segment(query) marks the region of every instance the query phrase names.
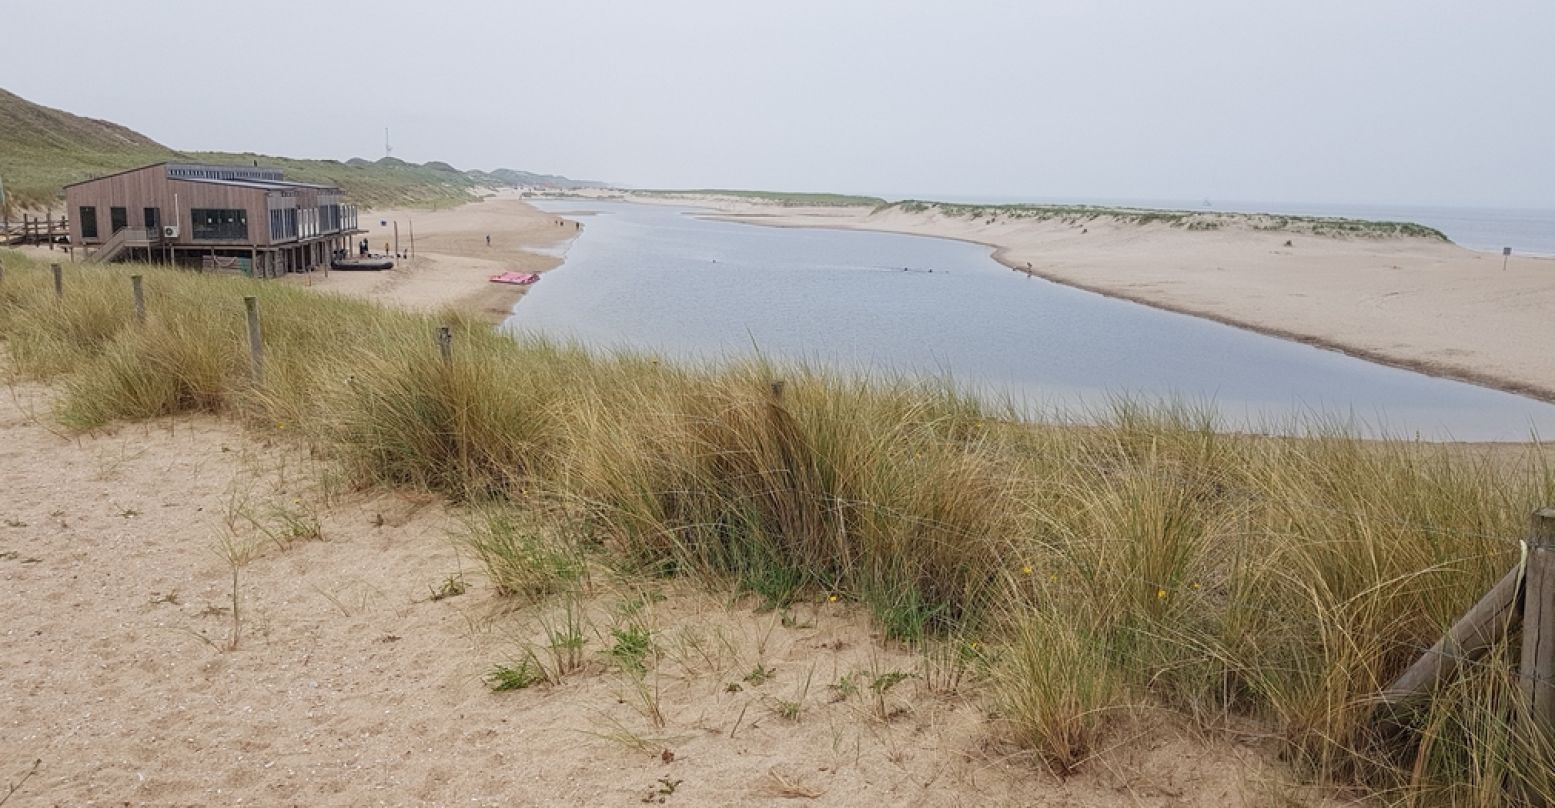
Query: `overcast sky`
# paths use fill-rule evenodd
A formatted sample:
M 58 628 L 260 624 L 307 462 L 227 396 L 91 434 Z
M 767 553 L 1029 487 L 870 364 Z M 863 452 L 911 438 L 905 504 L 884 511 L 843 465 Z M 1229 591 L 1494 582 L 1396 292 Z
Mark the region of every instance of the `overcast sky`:
M 431 0 L 212 2 L 208 0 L 7 2 L 0 85 L 36 102 L 123 123 L 173 147 L 337 158 L 382 156 L 385 125 L 391 129 L 395 157 L 483 168 L 512 167 L 649 187 L 719 187 L 856 192 L 895 196 L 1178 199 L 1555 207 L 1555 0 L 1173 0 L 1038 2 L 867 0 L 657 0 L 514 2 Z

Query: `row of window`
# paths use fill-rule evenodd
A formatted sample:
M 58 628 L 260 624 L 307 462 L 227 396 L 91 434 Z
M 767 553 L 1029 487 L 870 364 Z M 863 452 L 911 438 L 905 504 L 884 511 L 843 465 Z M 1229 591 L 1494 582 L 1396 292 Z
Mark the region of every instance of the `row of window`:
M 270 224 L 270 241 L 282 241 L 291 239 L 296 237 L 298 232 L 296 212 L 294 208 L 269 210 Z
M 202 166 L 186 166 L 182 167 L 169 167 L 166 175 L 172 178 L 196 179 L 282 181 L 282 171 L 275 169 L 214 167 Z
M 276 209 L 269 212 L 269 233 L 272 241 L 315 236 L 321 232 L 333 232 L 341 229 L 343 215 L 341 205 L 327 205 L 314 210 L 304 210 L 300 228 L 298 209 Z M 195 240 L 248 240 L 247 211 L 242 209 L 196 209 L 191 210 L 191 237 Z M 100 238 L 96 206 L 81 206 L 78 213 L 84 239 Z M 116 233 L 129 226 L 128 208 L 115 206 L 110 208 L 110 233 Z M 142 212 L 143 227 L 154 232 L 160 229 L 162 222 L 159 208 L 147 207 Z
M 248 236 L 247 210 L 243 209 L 202 209 L 196 208 L 191 210 L 191 230 L 193 240 L 247 240 Z
M 82 227 L 83 237 L 96 239 L 99 235 L 96 207 L 84 206 L 79 209 L 79 217 Z M 127 207 L 110 207 L 110 229 L 113 234 L 129 226 Z M 143 209 L 142 216 L 143 226 L 151 231 L 160 228 L 160 208 L 148 207 Z

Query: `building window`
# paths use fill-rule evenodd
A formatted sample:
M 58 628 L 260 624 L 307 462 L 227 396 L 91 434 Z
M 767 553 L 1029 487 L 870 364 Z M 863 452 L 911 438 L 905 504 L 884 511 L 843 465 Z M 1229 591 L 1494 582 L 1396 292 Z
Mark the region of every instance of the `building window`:
M 152 207 L 148 207 L 143 209 L 143 219 L 144 227 L 153 233 L 160 232 L 160 213 L 159 208 Z
M 191 210 L 192 230 L 193 240 L 235 240 L 246 241 L 248 237 L 247 211 L 243 209 L 195 209 Z
M 282 241 L 294 239 L 298 236 L 296 214 L 296 209 L 287 208 L 270 210 L 270 235 L 271 241 Z
M 128 219 L 127 208 L 123 207 L 110 207 L 110 220 L 112 233 L 116 233 L 128 227 Z
M 79 212 L 83 239 L 94 239 L 98 238 L 98 230 L 96 214 L 96 208 L 89 206 L 82 206 Z

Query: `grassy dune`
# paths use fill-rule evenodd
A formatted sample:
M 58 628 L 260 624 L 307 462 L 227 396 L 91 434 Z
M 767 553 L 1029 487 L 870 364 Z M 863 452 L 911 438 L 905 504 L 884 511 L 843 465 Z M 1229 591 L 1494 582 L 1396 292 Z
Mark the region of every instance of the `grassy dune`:
M 1057 221 L 1077 227 L 1107 221 L 1130 225 L 1160 225 L 1194 231 L 1204 231 L 1235 228 L 1303 234 L 1336 238 L 1384 238 L 1403 237 L 1450 241 L 1442 232 L 1427 226 L 1409 222 L 1381 221 L 1330 217 L 1215 211 L 1196 211 L 1087 205 L 1041 204 L 979 204 L 910 200 L 892 202 L 876 197 L 821 193 L 793 193 L 713 189 L 691 190 L 638 190 L 624 191 L 628 197 L 634 195 L 654 197 L 713 197 L 751 201 L 787 207 L 819 206 L 838 207 L 870 207 L 874 213 L 902 212 L 914 214 L 930 213 L 953 218 L 1016 221 Z
M 436 207 L 472 201 L 478 189 L 523 184 L 570 188 L 594 185 L 561 177 L 504 169 L 489 172 L 463 171 L 435 161 L 420 165 L 395 159 L 337 161 L 293 159 L 248 153 L 177 152 L 139 133 L 111 122 L 88 118 L 36 104 L 0 89 L 0 178 L 4 183 L 9 207 L 15 216 L 24 210 L 62 207 L 62 187 L 66 184 L 161 161 L 176 160 L 236 165 L 258 164 L 283 169 L 290 180 L 338 185 L 358 204 L 373 207 L 409 206 Z
M 472 505 L 472 541 L 500 592 L 535 598 L 563 589 L 583 556 L 639 573 L 736 584 L 769 604 L 833 596 L 865 604 L 885 633 L 965 671 L 998 727 L 1059 773 L 1080 769 L 1148 712 L 1167 711 L 1212 732 L 1265 739 L 1315 783 L 1360 788 L 1396 804 L 1501 805 L 1509 775 L 1555 796 L 1555 760 L 1547 738 L 1524 737 L 1506 717 L 1515 707 L 1515 641 L 1395 720 L 1402 729 L 1378 732 L 1376 694 L 1517 560 L 1527 513 L 1555 501 L 1555 479 L 1538 449 L 1494 453 L 1410 442 L 1368 442 L 1337 434 L 1301 440 L 1221 434 L 1206 416 L 1166 406 L 1122 405 L 1094 426 L 1017 426 L 945 385 L 857 378 L 756 362 L 712 368 L 673 367 L 642 356 L 598 356 L 560 345 L 513 341 L 464 316 L 424 317 L 281 284 L 145 268 L 149 322 L 134 323 L 126 267 L 67 268 L 65 299 L 55 301 L 44 265 L 6 253 L 0 321 L 10 373 L 56 384 L 58 420 L 74 431 L 193 411 L 223 412 L 260 432 L 306 442 L 358 484 L 428 488 Z M 249 381 L 241 296 L 259 297 L 268 356 L 264 385 Z M 517 507 L 556 526 L 547 537 L 516 536 L 500 515 Z M 433 334 L 440 323 L 454 326 L 454 362 L 441 363 Z
M 897 209 L 910 213 L 934 213 L 955 218 L 1057 221 L 1079 226 L 1104 219 L 1132 225 L 1161 225 L 1195 231 L 1216 230 L 1226 227 L 1243 227 L 1256 230 L 1301 233 L 1330 237 L 1386 238 L 1407 237 L 1449 241 L 1445 234 L 1428 226 L 1407 222 L 1381 221 L 1330 217 L 1212 211 L 1188 211 L 1082 205 L 1026 204 L 982 205 L 906 200 L 880 209 Z

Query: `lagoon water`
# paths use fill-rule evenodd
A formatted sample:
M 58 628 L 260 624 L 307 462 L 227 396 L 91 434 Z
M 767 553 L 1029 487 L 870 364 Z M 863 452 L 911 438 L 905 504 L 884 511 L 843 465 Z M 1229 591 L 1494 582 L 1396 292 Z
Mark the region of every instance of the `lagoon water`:
M 987 247 L 950 240 L 858 231 L 775 228 L 707 220 L 686 208 L 591 200 L 540 200 L 539 208 L 583 220 L 584 230 L 565 252 L 565 264 L 526 294 L 506 324 L 507 328 L 607 349 L 628 349 L 693 360 L 763 355 L 873 372 L 945 375 L 992 398 L 1012 398 L 1033 412 L 1057 409 L 1078 413 L 1104 407 L 1114 398 L 1171 399 L 1213 407 L 1226 427 L 1286 430 L 1298 419 L 1340 420 L 1365 433 L 1458 440 L 1527 440 L 1532 434 L 1555 435 L 1555 405 L 1485 388 L 1410 372 L 1208 321 L 1097 295 L 1010 271 L 993 260 Z

